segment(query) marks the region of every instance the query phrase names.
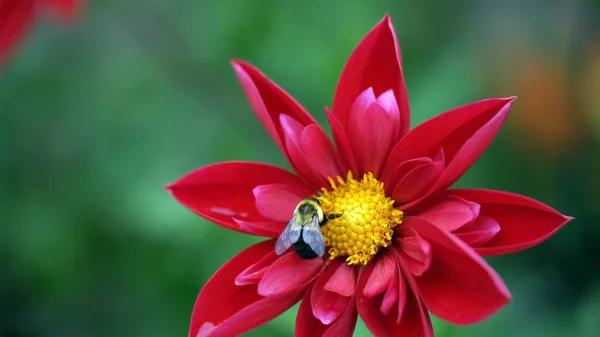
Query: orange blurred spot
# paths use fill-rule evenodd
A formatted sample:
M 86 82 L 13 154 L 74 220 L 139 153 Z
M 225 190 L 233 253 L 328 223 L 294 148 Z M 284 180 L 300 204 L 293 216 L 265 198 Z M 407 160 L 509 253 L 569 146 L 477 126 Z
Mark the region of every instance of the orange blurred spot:
M 539 54 L 533 54 L 528 58 L 524 58 L 519 66 L 514 78 L 514 88 L 519 99 L 516 109 L 509 120 L 510 124 L 522 139 L 525 146 L 533 146 L 537 149 L 549 153 L 559 154 L 571 148 L 578 132 L 578 119 L 573 110 L 573 99 L 569 86 L 569 79 L 566 67 L 558 60 L 546 58 Z
M 56 15 L 65 22 L 71 22 L 78 17 L 81 13 L 84 5 L 83 0 L 44 0 L 46 9 Z
M 582 100 L 586 119 L 593 125 L 590 129 L 594 130 L 595 136 L 600 138 L 600 40 L 590 51 L 587 58 L 584 71 L 582 73 Z

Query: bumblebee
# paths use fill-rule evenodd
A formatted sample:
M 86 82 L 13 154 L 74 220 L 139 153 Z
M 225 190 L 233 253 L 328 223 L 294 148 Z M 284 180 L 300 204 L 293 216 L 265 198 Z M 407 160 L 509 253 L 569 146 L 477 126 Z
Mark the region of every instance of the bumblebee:
M 319 256 L 323 256 L 325 252 L 325 243 L 320 228 L 321 226 L 325 225 L 328 220 L 332 220 L 341 217 L 343 214 L 335 214 L 325 215 L 318 199 L 314 198 L 307 198 L 299 203 L 296 208 L 291 219 L 276 242 L 275 247 L 275 251 L 277 255 L 283 254 L 292 244 L 297 255 L 304 259 L 313 259 Z

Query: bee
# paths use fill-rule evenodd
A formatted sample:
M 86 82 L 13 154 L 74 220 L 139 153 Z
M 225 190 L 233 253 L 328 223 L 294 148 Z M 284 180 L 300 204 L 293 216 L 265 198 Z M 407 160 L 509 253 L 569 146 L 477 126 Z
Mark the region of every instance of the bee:
M 335 214 L 325 215 L 318 199 L 314 198 L 307 198 L 300 202 L 296 207 L 294 211 L 293 216 L 276 242 L 275 247 L 275 251 L 277 255 L 283 254 L 292 244 L 297 255 L 304 259 L 313 259 L 319 256 L 323 256 L 325 252 L 325 243 L 320 228 L 321 226 L 325 225 L 328 220 L 332 220 L 341 217 L 343 214 Z

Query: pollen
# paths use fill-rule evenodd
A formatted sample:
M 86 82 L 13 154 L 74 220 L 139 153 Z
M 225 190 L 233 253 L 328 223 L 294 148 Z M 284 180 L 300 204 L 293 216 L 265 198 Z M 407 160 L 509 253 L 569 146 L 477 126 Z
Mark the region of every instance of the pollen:
M 326 222 L 322 229 L 323 237 L 331 260 L 337 257 L 346 257 L 346 262 L 350 265 L 367 264 L 378 252 L 383 247 L 388 247 L 391 243 L 393 228 L 403 221 L 403 212 L 394 208 L 394 201 L 385 195 L 384 184 L 375 178 L 372 173 L 366 173 L 360 181 L 355 179 L 350 171 L 345 179 L 338 175 L 335 180 L 329 177 L 330 189 L 322 189 L 322 195 L 318 197 L 325 214 L 341 214 L 341 216 Z

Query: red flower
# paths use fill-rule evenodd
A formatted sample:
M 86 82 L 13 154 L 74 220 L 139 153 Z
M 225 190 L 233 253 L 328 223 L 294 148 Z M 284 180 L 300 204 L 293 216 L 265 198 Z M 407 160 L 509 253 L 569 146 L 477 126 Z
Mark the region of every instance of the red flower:
M 506 118 L 514 98 L 487 99 L 455 108 L 409 131 L 409 106 L 397 41 L 390 19 L 386 16 L 360 43 L 345 66 L 335 93 L 332 111 L 325 110 L 333 132 L 335 148 L 322 129 L 302 106 L 250 64 L 233 60 L 233 66 L 255 112 L 298 175 L 270 165 L 248 162 L 228 162 L 211 165 L 190 173 L 168 187 L 173 196 L 183 205 L 207 219 L 228 229 L 270 238 L 243 251 L 223 266 L 207 283 L 198 296 L 192 315 L 189 336 L 235 336 L 252 329 L 274 318 L 301 300 L 295 331 L 297 336 L 351 336 L 359 314 L 374 336 L 434 336 L 428 312 L 452 323 L 462 325 L 478 322 L 493 314 L 510 300 L 510 294 L 501 279 L 480 256 L 512 253 L 536 245 L 549 237 L 571 219 L 537 201 L 507 192 L 469 189 L 448 189 L 480 156 L 495 136 Z M 299 202 L 310 195 L 319 198 L 325 214 L 344 214 L 321 227 L 327 248 L 326 264 L 322 259 L 302 259 L 291 249 L 280 257 L 274 251 L 274 244 Z
M 6 62 L 17 45 L 23 38 L 28 29 L 30 28 L 37 14 L 38 10 L 47 10 L 55 12 L 62 20 L 70 20 L 79 12 L 81 5 L 81 0 L 0 0 L 0 67 Z

